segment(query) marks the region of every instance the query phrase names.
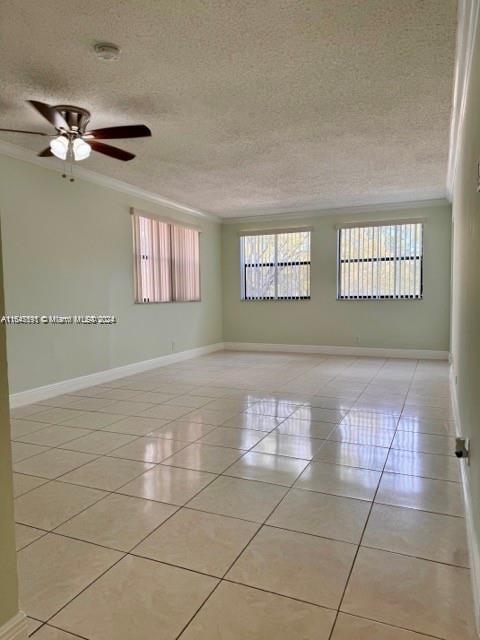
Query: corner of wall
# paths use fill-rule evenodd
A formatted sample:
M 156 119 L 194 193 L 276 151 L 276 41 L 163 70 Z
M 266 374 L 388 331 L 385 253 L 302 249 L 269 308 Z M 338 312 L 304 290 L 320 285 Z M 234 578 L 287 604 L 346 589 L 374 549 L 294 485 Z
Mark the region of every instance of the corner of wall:
M 467 541 L 470 563 L 471 581 L 472 585 L 474 614 L 477 633 L 480 637 L 480 542 L 475 530 L 474 517 L 474 506 L 473 502 L 469 476 L 467 468 L 468 463 L 466 459 L 460 459 L 459 461 L 461 472 L 467 536 Z M 464 433 L 460 418 L 453 365 L 451 363 L 450 370 L 450 386 L 452 403 L 454 415 L 456 437 L 464 436 Z
M 26 616 L 23 612 L 19 612 L 4 623 L 0 628 L 0 640 L 28 640 L 28 625 Z

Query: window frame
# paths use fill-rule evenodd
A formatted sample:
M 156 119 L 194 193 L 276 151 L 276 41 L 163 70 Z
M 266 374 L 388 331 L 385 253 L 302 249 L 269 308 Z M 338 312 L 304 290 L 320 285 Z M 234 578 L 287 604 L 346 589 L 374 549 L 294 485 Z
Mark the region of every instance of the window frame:
M 388 220 L 377 222 L 355 223 L 341 224 L 337 226 L 337 257 L 336 261 L 337 273 L 337 284 L 336 301 L 340 302 L 401 301 L 406 301 L 415 302 L 424 300 L 424 259 L 425 237 L 424 231 L 425 223 L 425 219 L 406 219 L 404 220 Z M 357 263 L 361 262 L 368 263 L 392 262 L 396 265 L 404 260 L 419 260 L 420 276 L 420 284 L 419 295 L 406 295 L 400 296 L 390 295 L 346 296 L 342 295 L 341 282 L 341 263 Z M 398 257 L 394 256 L 349 259 L 341 260 L 341 232 L 347 229 L 359 229 L 394 226 L 412 225 L 418 223 L 421 227 L 421 237 L 420 252 L 418 255 L 402 256 Z
M 242 232 L 240 235 L 240 268 L 241 272 L 240 285 L 240 298 L 242 302 L 248 302 L 277 301 L 281 302 L 300 301 L 311 300 L 311 240 L 312 228 L 293 228 L 291 229 L 267 229 L 260 231 Z M 309 268 L 308 279 L 308 284 L 309 296 L 278 296 L 278 267 L 295 266 L 305 266 L 306 264 Z M 309 233 L 310 237 L 309 246 L 310 260 L 286 260 L 278 261 L 278 236 L 290 233 Z M 257 263 L 253 262 L 243 262 L 241 244 L 244 238 L 258 236 L 271 236 L 275 236 L 275 248 L 274 253 L 275 257 L 275 261 Z M 261 268 L 263 267 L 273 267 L 275 271 L 274 285 L 275 295 L 260 297 L 247 296 L 247 268 Z
M 195 226 L 179 222 L 173 219 L 141 211 L 131 208 L 133 252 L 132 251 L 133 265 L 133 276 L 134 304 L 144 305 L 155 304 L 188 303 L 197 303 L 202 301 L 201 270 L 201 229 Z M 169 267 L 170 299 L 166 300 L 160 300 L 140 299 L 139 283 L 141 282 L 137 252 L 138 246 L 135 225 L 135 218 L 144 218 L 168 225 L 168 234 L 169 254 L 168 263 Z M 178 299 L 174 298 L 175 290 L 175 260 L 173 248 L 173 227 L 186 228 L 197 232 L 198 262 L 198 298 L 186 300 Z

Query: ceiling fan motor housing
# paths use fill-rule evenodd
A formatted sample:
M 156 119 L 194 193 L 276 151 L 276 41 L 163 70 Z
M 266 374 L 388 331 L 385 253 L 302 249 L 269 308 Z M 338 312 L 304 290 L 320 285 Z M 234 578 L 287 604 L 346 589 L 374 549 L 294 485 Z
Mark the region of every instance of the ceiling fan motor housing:
M 54 109 L 60 113 L 68 124 L 70 130 L 77 131 L 82 135 L 85 131 L 90 119 L 90 112 L 87 110 L 79 107 L 68 105 L 55 105 Z

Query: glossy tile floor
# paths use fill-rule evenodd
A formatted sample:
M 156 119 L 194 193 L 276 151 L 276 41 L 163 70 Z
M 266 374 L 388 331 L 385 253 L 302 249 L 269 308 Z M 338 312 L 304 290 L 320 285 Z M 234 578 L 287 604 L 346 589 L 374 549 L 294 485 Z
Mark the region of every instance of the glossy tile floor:
M 221 352 L 115 381 L 11 411 L 21 600 L 35 640 L 149 640 L 328 640 L 420 640 L 433 637 L 448 640 L 474 639 L 469 572 L 458 461 L 453 455 L 454 433 L 446 363 L 362 358 Z

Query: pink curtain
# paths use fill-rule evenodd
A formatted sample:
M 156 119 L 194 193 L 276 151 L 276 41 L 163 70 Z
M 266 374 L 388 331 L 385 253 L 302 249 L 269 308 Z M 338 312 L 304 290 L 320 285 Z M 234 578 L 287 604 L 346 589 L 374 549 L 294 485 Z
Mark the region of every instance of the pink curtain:
M 171 273 L 171 254 L 169 224 L 150 218 L 133 215 L 134 232 L 135 278 L 135 296 L 136 302 L 167 302 L 172 300 Z
M 135 300 L 139 303 L 181 301 L 193 301 L 200 300 L 199 244 L 199 231 L 181 226 L 174 226 L 156 219 L 133 214 L 134 262 Z
M 196 301 L 200 300 L 200 276 L 199 253 L 199 232 L 190 228 L 178 226 L 171 226 L 172 250 L 172 267 L 173 299 L 179 301 Z

